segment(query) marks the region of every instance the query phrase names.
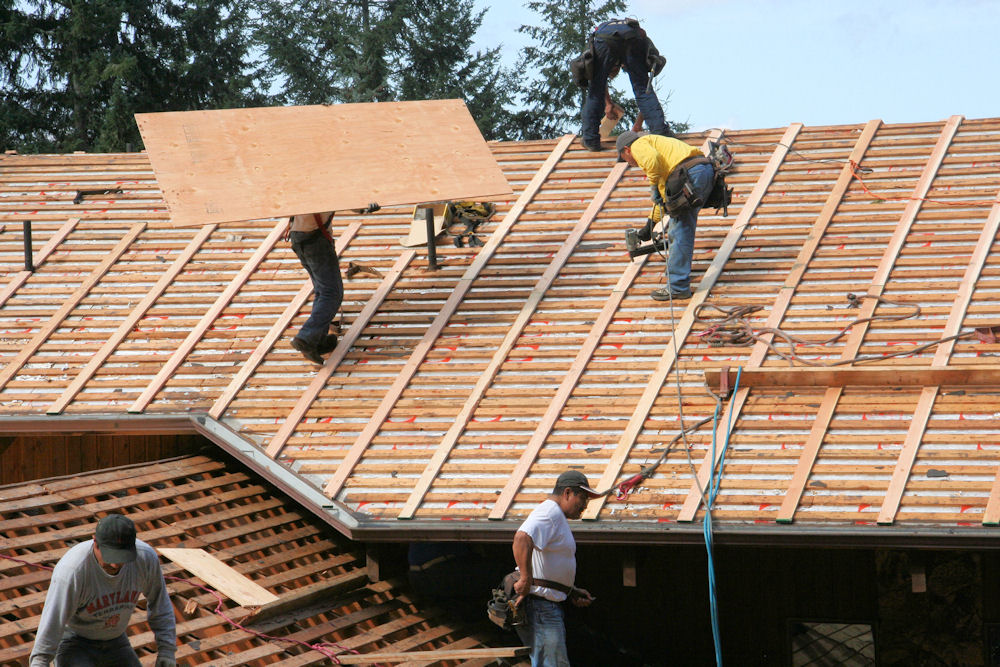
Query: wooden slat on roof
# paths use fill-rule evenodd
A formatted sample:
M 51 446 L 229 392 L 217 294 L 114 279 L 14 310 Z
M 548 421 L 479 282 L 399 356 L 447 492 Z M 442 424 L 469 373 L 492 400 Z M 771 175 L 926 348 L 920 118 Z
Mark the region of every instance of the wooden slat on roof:
M 409 516 L 417 523 L 461 519 L 452 526 L 518 521 L 548 491 L 559 472 L 571 465 L 607 487 L 655 462 L 681 427 L 712 415 L 716 402 L 703 388 L 702 371 L 743 365 L 768 369 L 789 364 L 765 345 L 712 347 L 701 335 L 715 325 L 649 299 L 649 290 L 663 284 L 663 261 L 655 256 L 634 265 L 624 251 L 623 229 L 643 222 L 648 208 L 648 184 L 637 170 L 625 171 L 551 282 L 539 282 L 615 166 L 613 153 L 590 153 L 570 139 L 490 145 L 515 194 L 479 232 L 487 249 L 439 245 L 443 268 L 429 273 L 422 248 L 407 262 L 398 241 L 408 229 L 412 210 L 391 207 L 364 219 L 341 261 L 359 261 L 385 273 L 402 266 L 391 285 L 364 274 L 347 281 L 340 329 L 356 331 L 321 375 L 288 345 L 309 305 L 284 314 L 308 280 L 287 245 L 279 242 L 218 312 L 205 316 L 278 222 L 265 219 L 214 231 L 134 326 L 64 406 L 64 417 L 125 413 L 199 323 L 203 332 L 144 409 L 153 414 L 211 413 L 294 472 L 370 522 Z M 693 264 L 695 284 L 712 273 L 706 304 L 761 307 L 749 320 L 757 329 L 778 326 L 802 339 L 794 352 L 822 363 L 853 354 L 878 355 L 942 339 L 944 329 L 1000 324 L 1000 250 L 989 220 L 1000 190 L 1000 118 L 941 122 L 776 128 L 725 133 L 738 165 L 727 181 L 737 189 L 729 219 L 710 210 L 701 212 Z M 942 388 L 930 409 L 902 484 L 889 485 L 924 387 L 845 387 L 837 401 L 822 409 L 824 389 L 794 386 L 738 392 L 715 526 L 771 524 L 794 514 L 793 526 L 863 527 L 874 523 L 888 495 L 900 495 L 893 526 L 980 527 L 1000 463 L 994 387 Z M 172 230 L 143 155 L 0 157 L 0 288 L 15 284 L 0 312 L 0 364 L 10 363 L 61 307 L 69 312 L 0 392 L 0 413 L 39 416 L 60 397 L 191 240 L 194 230 Z M 646 527 L 697 517 L 700 500 L 687 454 L 710 470 L 712 429 L 709 425 L 688 436 L 689 452 L 675 445 L 655 472 L 626 498 L 592 506 L 590 531 L 632 523 Z M 866 293 L 875 282 L 886 299 L 921 306 L 920 318 L 874 322 L 849 341 L 818 345 L 863 313 L 843 296 Z M 33 218 L 39 244 L 52 237 L 71 216 L 81 220 L 32 275 L 23 278 L 21 219 Z M 66 307 L 74 289 L 137 220 L 148 227 L 77 305 Z M 964 338 L 955 342 L 947 367 L 993 363 L 1000 346 Z M 889 367 L 931 368 L 934 348 L 912 356 L 884 360 Z M 121 194 L 72 204 L 78 187 L 121 187 Z M 679 349 L 662 382 L 652 382 L 676 331 Z M 959 290 L 971 297 L 963 315 L 948 319 Z M 337 215 L 333 232 L 339 236 L 363 219 Z M 973 258 L 983 267 L 963 286 Z M 650 409 L 634 416 L 645 391 Z M 627 447 L 616 448 L 634 419 Z M 483 372 L 494 376 L 476 389 Z

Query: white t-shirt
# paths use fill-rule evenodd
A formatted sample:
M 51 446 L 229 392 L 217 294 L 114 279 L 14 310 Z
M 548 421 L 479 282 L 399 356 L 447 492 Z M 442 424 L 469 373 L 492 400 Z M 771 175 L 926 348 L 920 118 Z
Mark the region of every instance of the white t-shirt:
M 532 554 L 532 569 L 534 578 L 548 579 L 571 587 L 574 583 L 576 568 L 575 552 L 576 548 L 575 541 L 565 515 L 557 503 L 551 499 L 547 499 L 532 511 L 518 529 L 531 537 L 534 547 Z M 567 598 L 566 594 L 550 588 L 534 585 L 531 589 L 531 593 L 559 603 Z

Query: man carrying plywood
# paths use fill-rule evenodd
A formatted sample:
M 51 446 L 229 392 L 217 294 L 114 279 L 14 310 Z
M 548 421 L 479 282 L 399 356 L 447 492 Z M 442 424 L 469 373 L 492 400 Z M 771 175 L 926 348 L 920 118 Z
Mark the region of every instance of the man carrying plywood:
M 308 360 L 320 365 L 324 365 L 324 356 L 333 351 L 338 341 L 337 335 L 329 332 L 331 324 L 343 301 L 343 283 L 334 241 L 329 231 L 329 226 L 334 212 L 305 214 L 290 217 L 290 239 L 293 250 L 312 281 L 314 296 L 311 314 L 296 336 L 291 340 L 291 345 Z M 372 213 L 380 208 L 378 204 L 372 203 L 358 213 Z

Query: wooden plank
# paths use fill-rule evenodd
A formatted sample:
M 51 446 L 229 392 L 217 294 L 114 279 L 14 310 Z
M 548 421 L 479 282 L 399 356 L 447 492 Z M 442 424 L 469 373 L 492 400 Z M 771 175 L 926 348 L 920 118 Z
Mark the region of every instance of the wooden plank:
M 7 384 L 47 340 L 50 335 L 62 325 L 63 321 L 79 304 L 128 248 L 145 228 L 145 223 L 137 223 L 130 226 L 127 232 L 119 242 L 104 258 L 101 262 L 83 281 L 80 285 L 63 303 L 59 308 L 20 351 L 0 372 L 0 389 L 4 388 Z
M 909 477 L 937 395 L 940 387 L 927 387 L 922 393 L 906 436 L 877 521 L 881 523 L 891 523 L 894 519 L 899 506 L 906 481 Z M 974 251 L 961 282 L 952 306 L 942 337 L 946 338 L 956 334 L 960 329 L 968 310 L 977 283 L 1000 230 L 1000 192 L 998 198 L 985 222 Z M 1000 497 L 994 484 L 982 521 L 983 525 L 995 525 L 1000 519 Z M 949 341 L 939 346 L 931 363 L 934 368 L 944 367 L 949 361 L 955 342 Z
M 496 348 L 493 355 L 425 468 L 397 517 L 401 519 L 411 519 L 468 424 L 480 402 L 547 292 L 617 185 L 628 166 L 623 162 L 615 165 L 572 230 L 538 280 L 501 343 Z
M 650 256 L 645 254 L 637 260 L 629 263 L 605 303 L 578 352 L 520 457 L 514 469 L 487 517 L 492 520 L 502 520 L 507 512 L 542 447 L 558 420 L 567 402 L 600 342 L 626 294 Z
M 195 236 L 182 252 L 140 302 L 77 375 L 60 397 L 47 408 L 47 414 L 60 414 L 129 333 L 148 310 L 169 286 L 215 229 L 217 225 L 206 225 Z
M 496 252 L 502 242 L 568 149 L 576 135 L 568 134 L 561 139 L 526 187 L 510 210 L 468 267 L 437 315 L 424 334 L 363 430 L 357 437 L 325 489 L 328 496 L 335 497 L 370 443 L 380 429 L 398 400 L 444 328 L 470 289 L 473 282 Z
M 270 442 L 266 451 L 272 458 L 277 457 L 314 401 L 374 316 L 407 267 L 416 255 L 416 250 L 407 249 L 399 257 L 394 265 L 387 273 L 378 287 L 329 357 L 299 398 L 292 410 Z
M 302 287 L 268 331 L 209 411 L 209 415 L 218 420 L 231 402 L 256 370 L 306 302 L 313 293 L 312 281 L 306 281 Z M 361 226 L 361 221 L 353 221 L 339 236 L 335 244 L 336 252 L 339 258 L 359 231 Z
M 676 360 L 677 354 L 677 341 L 684 342 L 694 325 L 694 312 L 706 299 L 755 212 L 796 136 L 802 128 L 802 124 L 792 124 L 786 131 L 779 145 L 755 184 L 746 202 L 717 251 L 712 263 L 705 273 L 672 335 L 672 344 L 667 346 L 646 386 L 625 428 L 598 484 L 598 489 L 608 489 L 615 483 L 660 391 Z M 607 495 L 591 501 L 581 517 L 586 520 L 596 520 L 606 501 Z M 707 153 L 710 141 L 717 140 L 721 133 L 715 129 L 706 139 L 702 149 Z
M 778 327 L 784 318 L 792 298 L 834 215 L 853 178 L 853 172 L 850 164 L 845 164 L 799 252 L 793 265 L 773 305 L 765 327 Z M 692 522 L 703 499 L 701 493 L 722 454 L 722 447 L 717 447 L 715 459 L 708 450 L 678 516 L 678 521 Z M 736 424 L 748 396 L 748 390 L 741 387 L 733 396 L 725 409 L 716 432 L 716 438 L 725 438 L 726 424 Z M 881 124 L 881 120 L 872 120 L 865 125 L 848 159 L 859 163 L 875 135 Z M 756 343 L 747 362 L 747 368 L 760 367 L 768 352 L 767 342 L 774 336 L 768 335 Z M 788 146 L 789 142 L 781 142 Z
M 870 365 L 856 366 L 752 368 L 743 370 L 740 375 L 740 385 L 746 389 L 768 387 L 832 387 L 857 386 L 880 387 L 917 387 L 940 385 L 1000 386 L 1000 364 L 916 367 Z M 706 385 L 717 390 L 722 370 L 704 370 Z M 738 370 L 729 368 L 728 372 L 730 388 L 734 384 Z
M 33 257 L 33 263 L 36 269 L 43 264 L 49 256 L 75 228 L 80 219 L 76 217 L 68 219 Z M 0 294 L 0 309 L 4 306 L 11 296 L 26 282 L 34 272 L 23 270 L 16 274 Z
M 131 413 L 142 413 L 148 405 L 162 388 L 222 312 L 247 282 L 281 237 L 288 223 L 287 218 L 278 223 L 219 296 L 141 394 L 127 410 Z
M 488 658 L 492 659 L 524 656 L 528 654 L 528 647 L 496 647 L 498 648 L 441 649 L 433 650 L 402 652 L 390 652 L 359 654 L 338 654 L 336 660 L 341 664 L 348 665 L 382 663 L 396 663 L 414 661 L 428 661 L 441 662 L 449 660 L 466 660 L 480 658 Z
M 190 549 L 178 548 L 157 548 L 158 552 L 242 606 L 259 606 L 277 601 L 279 597 L 255 583 L 239 572 L 216 558 L 201 548 Z
M 937 142 L 923 169 L 915 188 L 913 197 L 908 203 L 881 258 L 867 291 L 868 298 L 864 300 L 858 316 L 862 321 L 874 316 L 878 303 L 877 297 L 884 292 L 885 285 L 921 207 L 922 199 L 926 197 L 952 142 L 962 120 L 962 116 L 952 116 L 944 125 Z M 826 433 L 842 394 L 842 389 L 832 387 L 825 392 L 818 414 L 823 419 L 817 418 L 813 424 L 776 518 L 778 522 L 786 523 L 792 521 Z M 842 360 L 852 359 L 857 356 L 870 325 L 868 321 L 863 321 L 854 327 L 848 337 L 841 355 Z
M 136 119 L 174 226 L 186 226 L 362 208 L 374 201 L 384 206 L 512 195 L 511 189 L 462 99 L 215 110 L 136 114 Z
M 364 570 L 357 570 L 296 588 L 293 592 L 282 595 L 277 599 L 262 605 L 252 615 L 250 622 L 257 624 L 279 616 L 313 604 L 319 601 L 359 587 L 369 582 L 368 575 Z

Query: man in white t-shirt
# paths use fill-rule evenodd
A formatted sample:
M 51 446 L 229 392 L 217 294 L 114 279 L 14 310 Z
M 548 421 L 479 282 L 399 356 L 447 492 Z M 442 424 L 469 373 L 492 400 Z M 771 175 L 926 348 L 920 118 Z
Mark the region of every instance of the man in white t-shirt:
M 569 470 L 559 475 L 552 493 L 529 515 L 516 532 L 513 543 L 513 553 L 521 576 L 514 586 L 518 605 L 525 605 L 526 622 L 516 627 L 519 637 L 531 650 L 531 667 L 569 667 L 562 603 L 568 599 L 576 606 L 587 607 L 594 599 L 586 590 L 574 587 L 576 568 L 576 545 L 567 519 L 579 519 L 589 500 L 602 495 L 590 488 L 585 476 L 577 470 Z

